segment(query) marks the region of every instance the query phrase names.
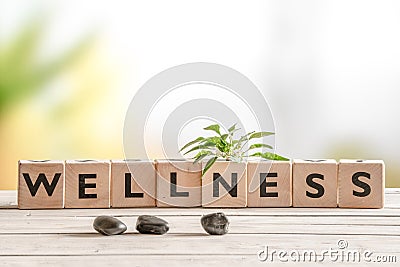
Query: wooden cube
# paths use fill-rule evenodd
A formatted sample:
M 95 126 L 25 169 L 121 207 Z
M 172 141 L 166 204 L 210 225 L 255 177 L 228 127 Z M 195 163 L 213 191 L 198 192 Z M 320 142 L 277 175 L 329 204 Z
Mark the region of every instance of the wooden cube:
M 110 208 L 110 162 L 106 160 L 68 160 L 65 164 L 65 197 L 64 195 L 65 208 Z
M 157 180 L 157 207 L 196 207 L 201 206 L 201 164 L 199 163 L 194 164 L 190 161 L 180 160 L 156 160 Z
M 247 167 L 247 188 L 248 186 L 247 203 L 247 207 L 290 207 L 292 204 L 292 170 L 290 161 L 254 161 L 252 162 L 248 162 Z
M 18 207 L 21 209 L 40 209 L 63 208 L 64 175 L 64 165 L 63 161 L 43 160 L 44 161 L 26 160 L 20 160 L 19 163 L 18 198 Z
M 385 166 L 383 160 L 340 160 L 339 165 L 338 177 L 339 181 L 339 207 L 346 208 L 383 208 L 384 203 Z
M 246 163 L 241 163 L 226 161 L 216 161 L 208 171 L 203 175 L 202 182 L 202 207 L 247 207 L 247 172 Z M 206 162 L 202 163 L 206 165 Z
M 334 160 L 294 160 L 292 168 L 293 190 L 293 207 L 337 207 L 337 162 Z
M 152 161 L 128 160 L 111 160 L 111 207 L 154 207 L 155 205 L 156 187 L 156 175 L 155 166 Z

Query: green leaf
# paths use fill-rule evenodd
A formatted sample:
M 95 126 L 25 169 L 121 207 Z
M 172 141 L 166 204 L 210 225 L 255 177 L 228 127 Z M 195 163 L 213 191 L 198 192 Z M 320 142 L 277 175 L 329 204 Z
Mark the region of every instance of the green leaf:
M 253 134 L 254 132 L 255 134 L 255 131 L 251 131 L 253 132 L 250 132 L 242 136 L 241 137 L 238 141 L 238 143 L 240 143 L 244 141 L 249 139 L 248 136 Z
M 206 157 L 206 156 L 213 155 L 213 153 L 211 151 L 203 150 L 201 151 L 197 154 L 196 155 L 194 158 L 195 159 L 194 163 L 196 163 Z
M 179 151 L 181 151 L 194 144 L 204 140 L 206 138 L 202 137 L 198 137 L 198 138 L 189 142 L 182 147 Z
M 254 153 L 248 156 L 251 157 L 258 157 L 262 158 L 263 153 L 259 152 L 255 152 L 257 153 Z
M 272 132 L 254 132 L 254 133 L 250 135 L 249 140 L 255 138 L 259 138 L 267 136 L 274 135 L 274 133 Z
M 228 148 L 229 150 L 228 143 L 226 141 L 221 138 L 219 138 L 219 139 L 215 146 L 218 147 L 216 148 L 222 152 L 227 152 Z
M 289 159 L 274 153 L 266 152 L 264 153 L 258 152 L 251 155 L 249 156 L 254 157 L 260 157 L 266 159 L 272 160 L 285 161 L 289 161 Z
M 236 128 L 237 123 L 236 123 L 232 125 L 228 130 L 229 133 L 233 133 Z
M 272 149 L 273 149 L 273 147 L 269 145 L 265 144 L 253 144 L 249 146 L 248 150 L 250 150 L 256 148 L 266 147 Z
M 210 130 L 215 132 L 217 133 L 219 133 L 217 134 L 221 136 L 220 131 L 220 126 L 217 124 L 213 124 L 215 125 L 211 125 L 203 129 L 206 130 Z
M 226 141 L 223 139 L 221 137 L 218 143 L 224 146 L 226 146 L 228 144 L 227 141 Z
M 242 143 L 245 141 L 249 141 L 248 136 L 256 132 L 254 131 L 251 132 L 246 134 L 242 136 L 237 140 L 233 140 L 232 144 L 236 146 L 234 147 L 237 149 L 242 149 Z
M 202 176 L 206 173 L 209 168 L 214 164 L 218 157 L 211 157 L 213 158 L 209 159 L 204 168 L 202 172 Z
M 224 134 L 220 136 L 222 137 L 221 138 L 224 140 L 226 140 L 226 139 L 228 136 L 228 134 Z
M 203 143 L 207 142 L 211 142 L 215 144 L 216 144 L 220 142 L 221 137 L 217 136 L 213 136 L 213 137 L 204 138 L 206 139 L 201 142 Z
M 206 142 L 206 143 L 196 146 L 195 146 L 188 151 L 183 154 L 185 155 L 191 152 L 196 150 L 203 149 L 211 147 L 214 147 L 215 145 L 214 143 L 210 142 Z

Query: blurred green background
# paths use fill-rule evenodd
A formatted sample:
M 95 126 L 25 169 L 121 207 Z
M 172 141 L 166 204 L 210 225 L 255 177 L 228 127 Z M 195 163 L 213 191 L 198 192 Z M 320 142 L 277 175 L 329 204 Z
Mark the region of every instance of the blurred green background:
M 43 19 L 27 19 L 13 33 L 10 38 L 1 38 L 0 43 L 0 154 L 0 189 L 16 189 L 17 179 L 17 163 L 19 159 L 57 159 L 80 158 L 123 158 L 121 130 L 123 126 L 124 108 L 119 106 L 113 95 L 113 89 L 118 83 L 118 77 L 108 64 L 101 47 L 101 42 L 96 34 L 92 31 L 87 33 L 73 41 L 72 44 L 52 56 L 44 56 L 40 54 L 40 47 L 45 39 L 46 30 L 48 26 Z
M 125 113 L 137 89 L 152 76 L 165 69 L 183 63 L 200 61 L 220 63 L 236 69 L 249 77 L 262 91 L 268 100 L 275 118 L 277 153 L 293 158 L 359 158 L 384 159 L 386 166 L 386 187 L 400 187 L 400 159 L 398 155 L 400 127 L 395 118 L 400 112 L 399 98 L 400 78 L 400 37 L 396 33 L 399 27 L 400 1 L 251 1 L 202 1 L 198 3 L 177 0 L 165 1 L 57 1 L 39 0 L 13 1 L 2 0 L 0 7 L 0 189 L 17 189 L 17 160 L 24 159 L 124 158 L 122 136 Z

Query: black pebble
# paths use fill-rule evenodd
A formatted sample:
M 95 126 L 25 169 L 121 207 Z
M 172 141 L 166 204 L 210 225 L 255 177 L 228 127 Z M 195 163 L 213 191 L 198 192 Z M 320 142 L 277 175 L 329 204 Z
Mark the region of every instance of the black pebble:
M 209 214 L 202 216 L 201 220 L 201 224 L 204 230 L 211 235 L 223 235 L 227 233 L 228 233 L 229 222 L 228 218 L 223 214 L 225 213 L 218 212 L 220 213 L 215 213 Z
M 161 235 L 166 233 L 169 229 L 168 222 L 160 218 L 154 216 L 146 215 L 142 215 L 138 217 L 136 224 L 136 228 L 140 233 L 145 234 L 154 234 Z
M 127 227 L 124 223 L 117 219 L 113 217 L 109 216 L 97 216 L 93 223 L 93 228 L 98 232 L 104 235 L 117 235 L 122 233 L 126 231 Z

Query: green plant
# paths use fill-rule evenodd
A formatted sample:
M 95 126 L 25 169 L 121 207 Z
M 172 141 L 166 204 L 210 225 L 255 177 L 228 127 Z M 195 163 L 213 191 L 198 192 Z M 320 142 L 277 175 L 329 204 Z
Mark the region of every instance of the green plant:
M 234 138 L 234 133 L 241 129 L 236 128 L 236 123 L 229 128 L 227 133 L 221 133 L 221 127 L 217 123 L 204 128 L 204 130 L 208 130 L 217 133 L 217 135 L 209 137 L 199 137 L 185 144 L 180 150 L 181 151 L 188 149 L 184 154 L 185 155 L 194 151 L 199 151 L 193 158 L 195 163 L 205 158 L 209 158 L 202 172 L 203 176 L 209 168 L 213 165 L 218 158 L 222 158 L 237 162 L 242 162 L 245 157 L 256 157 L 273 160 L 287 161 L 289 159 L 271 152 L 256 152 L 250 153 L 256 149 L 264 148 L 273 149 L 273 147 L 267 144 L 261 143 L 256 143 L 249 145 L 247 149 L 245 147 L 251 139 L 257 139 L 275 134 L 271 132 L 256 132 L 254 131 L 246 134 L 237 139 Z

